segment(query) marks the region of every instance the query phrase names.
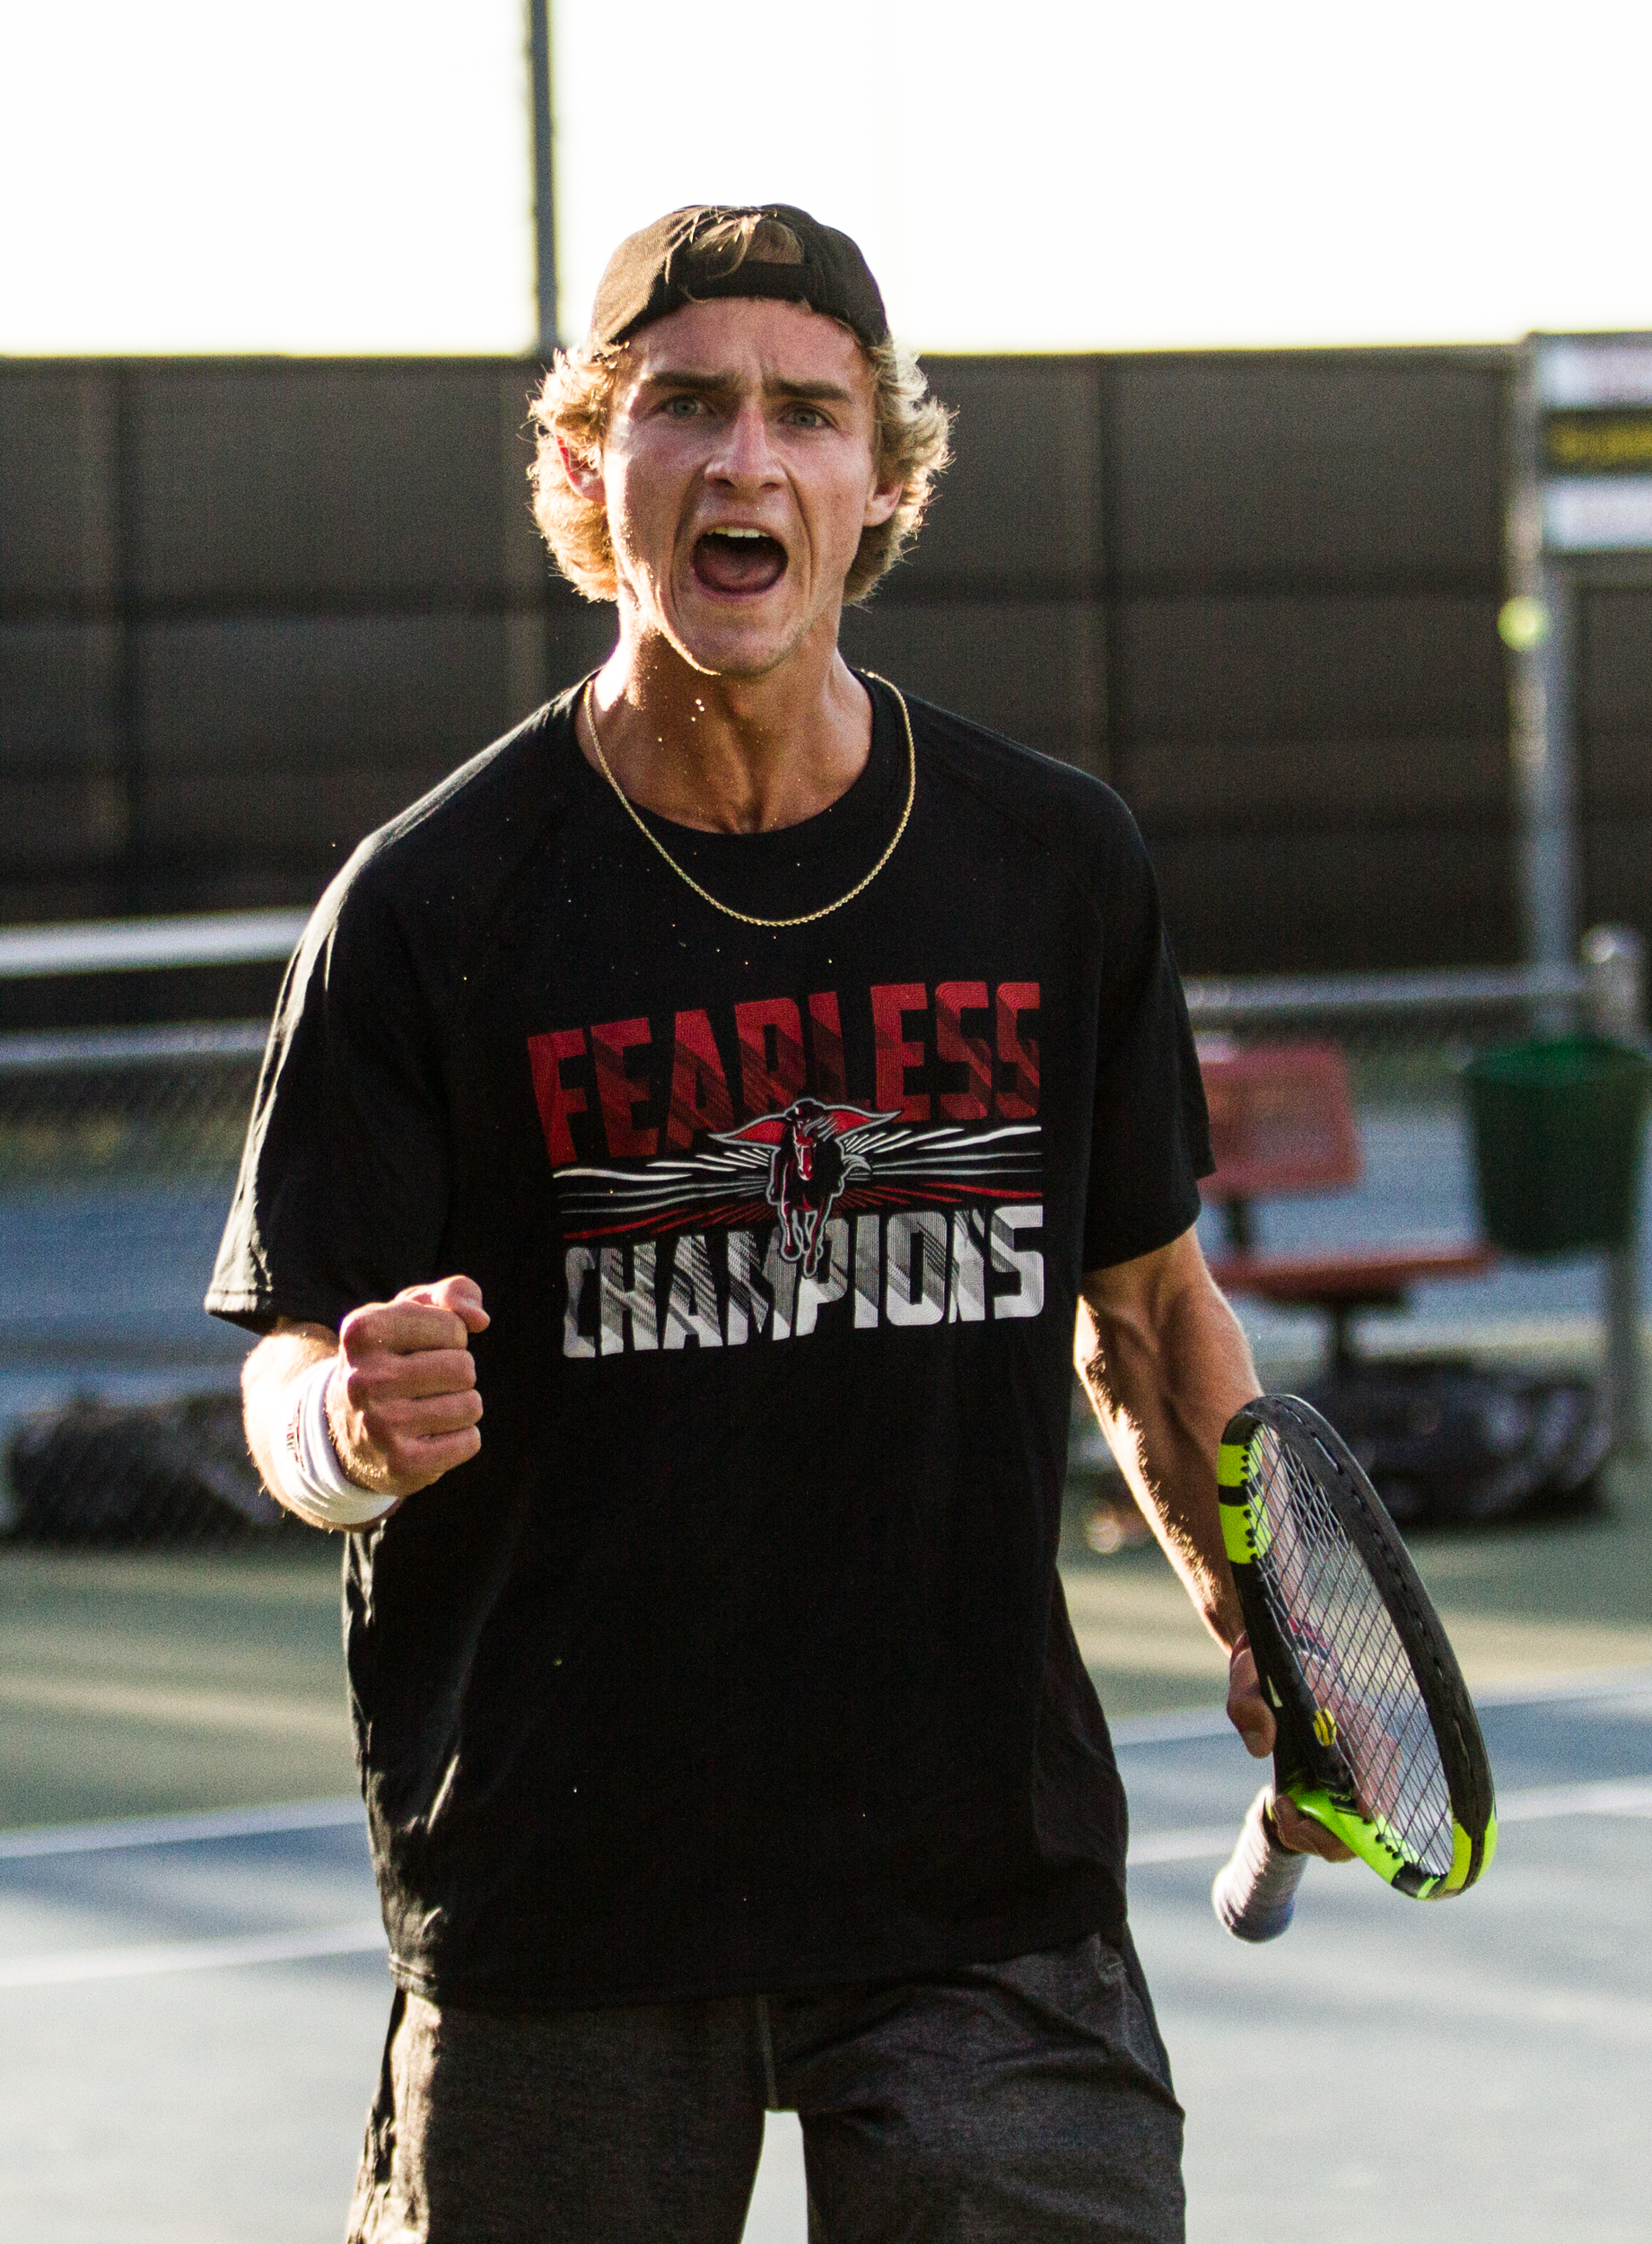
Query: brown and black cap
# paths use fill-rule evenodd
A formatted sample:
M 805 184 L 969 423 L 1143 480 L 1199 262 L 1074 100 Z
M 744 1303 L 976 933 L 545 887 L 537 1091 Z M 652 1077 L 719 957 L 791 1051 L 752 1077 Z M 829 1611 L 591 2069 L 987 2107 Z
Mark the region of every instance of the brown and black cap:
M 776 204 L 754 206 L 695 206 L 675 211 L 625 240 L 610 258 L 596 293 L 590 340 L 595 346 L 618 344 L 642 327 L 690 303 L 713 298 L 758 297 L 796 302 L 844 324 L 870 349 L 890 339 L 881 293 L 857 244 L 846 234 L 820 224 L 798 207 Z

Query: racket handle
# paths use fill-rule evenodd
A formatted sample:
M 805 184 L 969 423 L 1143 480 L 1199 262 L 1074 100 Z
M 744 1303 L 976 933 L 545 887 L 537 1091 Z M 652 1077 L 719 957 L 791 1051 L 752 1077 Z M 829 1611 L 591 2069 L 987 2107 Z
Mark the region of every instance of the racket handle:
M 1257 1795 L 1246 1815 L 1234 1854 L 1212 1883 L 1211 1898 L 1214 1912 L 1228 1932 L 1237 1938 L 1252 1942 L 1267 1942 L 1283 1933 L 1292 1919 L 1296 1893 L 1309 1857 L 1281 1846 L 1264 1815 L 1272 1794 L 1266 1786 Z

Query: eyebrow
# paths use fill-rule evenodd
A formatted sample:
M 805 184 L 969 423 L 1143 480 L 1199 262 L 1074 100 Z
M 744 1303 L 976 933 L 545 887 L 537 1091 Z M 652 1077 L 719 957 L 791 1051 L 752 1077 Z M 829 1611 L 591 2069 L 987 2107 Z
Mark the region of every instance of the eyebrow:
M 665 388 L 701 394 L 725 392 L 739 387 L 739 377 L 730 373 L 713 373 L 686 369 L 663 368 L 645 375 L 638 386 L 648 390 Z M 843 385 L 826 381 L 810 381 L 783 377 L 764 381 L 764 393 L 769 397 L 793 398 L 815 402 L 849 404 L 854 401 L 853 392 Z

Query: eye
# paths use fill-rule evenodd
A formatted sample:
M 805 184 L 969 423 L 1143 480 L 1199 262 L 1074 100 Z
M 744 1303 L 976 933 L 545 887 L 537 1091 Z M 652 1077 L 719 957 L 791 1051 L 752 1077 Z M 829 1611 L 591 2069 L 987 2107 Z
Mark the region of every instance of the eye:
M 826 416 L 817 407 L 799 402 L 789 408 L 786 417 L 791 425 L 808 429 L 823 428 L 829 425 Z
M 667 417 L 683 420 L 696 416 L 705 409 L 704 400 L 691 394 L 680 394 L 668 399 L 662 408 Z

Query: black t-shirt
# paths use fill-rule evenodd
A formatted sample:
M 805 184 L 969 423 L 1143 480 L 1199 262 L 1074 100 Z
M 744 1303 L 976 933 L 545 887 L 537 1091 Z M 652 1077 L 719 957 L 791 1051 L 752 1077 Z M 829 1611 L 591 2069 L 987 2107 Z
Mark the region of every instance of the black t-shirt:
M 565 695 L 365 843 L 319 906 L 283 991 L 209 1309 L 259 1330 L 281 1316 L 337 1325 L 350 1308 L 453 1272 L 478 1281 L 493 1321 L 473 1344 L 485 1409 L 481 1453 L 346 1547 L 345 1598 L 352 1703 L 394 1970 L 404 1985 L 461 2005 L 532 2008 L 673 1999 L 921 1974 L 1053 1945 L 1123 1922 L 1123 1802 L 1101 1712 L 1074 1644 L 1055 1567 L 1079 1275 L 1165 1244 L 1193 1223 L 1209 1147 L 1199 1078 L 1149 865 L 1125 808 L 1098 783 L 916 701 L 911 823 L 886 868 L 852 904 L 810 925 L 774 932 L 714 911 L 669 868 L 579 752 Z M 873 749 L 861 776 L 820 816 L 755 837 L 653 828 L 712 895 L 765 917 L 829 905 L 874 863 L 905 802 L 909 759 L 894 694 L 875 683 Z

